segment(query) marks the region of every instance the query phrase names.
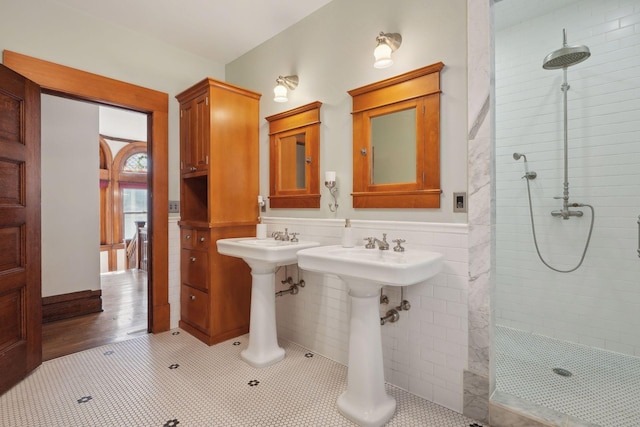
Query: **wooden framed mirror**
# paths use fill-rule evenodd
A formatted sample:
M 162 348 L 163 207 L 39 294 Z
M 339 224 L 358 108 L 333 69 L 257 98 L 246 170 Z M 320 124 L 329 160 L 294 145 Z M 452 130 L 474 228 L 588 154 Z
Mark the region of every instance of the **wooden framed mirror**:
M 320 208 L 320 179 L 319 175 L 320 131 L 320 112 L 321 102 L 317 101 L 279 114 L 266 117 L 269 124 L 270 148 L 270 194 L 269 199 L 271 208 Z
M 349 91 L 353 104 L 353 208 L 440 208 L 440 181 L 440 72 L 445 65 L 440 62 L 398 76 Z

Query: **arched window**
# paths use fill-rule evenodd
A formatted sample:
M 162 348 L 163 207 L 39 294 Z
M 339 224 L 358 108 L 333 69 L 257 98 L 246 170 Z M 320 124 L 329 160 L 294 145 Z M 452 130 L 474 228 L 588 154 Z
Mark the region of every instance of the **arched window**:
M 116 189 L 114 193 L 114 205 L 117 218 L 114 225 L 114 237 L 121 242 L 134 238 L 137 229 L 136 221 L 146 221 L 148 209 L 147 190 L 147 169 L 148 165 L 147 146 L 145 142 L 131 142 L 120 150 L 114 160 L 114 182 Z
M 141 153 L 136 153 L 128 157 L 124 162 L 122 170 L 124 172 L 128 172 L 147 173 L 147 152 L 139 152 Z

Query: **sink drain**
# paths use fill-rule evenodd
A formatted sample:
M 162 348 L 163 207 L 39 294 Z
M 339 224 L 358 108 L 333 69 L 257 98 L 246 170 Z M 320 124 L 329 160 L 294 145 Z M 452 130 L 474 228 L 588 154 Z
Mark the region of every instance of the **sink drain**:
M 570 377 L 573 375 L 572 372 L 562 368 L 554 368 L 552 369 L 554 373 L 564 377 Z

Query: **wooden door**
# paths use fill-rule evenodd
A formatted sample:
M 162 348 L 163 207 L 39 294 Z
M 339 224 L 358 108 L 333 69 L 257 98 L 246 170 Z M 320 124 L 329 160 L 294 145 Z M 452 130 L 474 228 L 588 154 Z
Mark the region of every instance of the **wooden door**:
M 40 202 L 40 86 L 0 64 L 0 370 L 0 394 L 4 393 L 42 363 L 41 310 Z

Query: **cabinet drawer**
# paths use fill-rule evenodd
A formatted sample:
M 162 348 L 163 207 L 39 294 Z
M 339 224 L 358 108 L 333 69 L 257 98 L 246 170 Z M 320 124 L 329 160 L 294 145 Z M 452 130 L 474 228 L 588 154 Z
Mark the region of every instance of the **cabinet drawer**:
M 181 290 L 181 320 L 186 322 L 204 332 L 208 332 L 209 328 L 209 311 L 208 294 L 186 285 L 182 285 Z
M 208 230 L 197 230 L 196 235 L 196 240 L 193 247 L 199 248 L 202 249 L 207 249 L 209 246 L 209 241 L 210 239 Z
M 188 249 L 181 249 L 181 266 L 182 282 L 205 291 L 208 289 L 208 268 L 209 264 L 207 252 Z
M 189 249 L 197 248 L 206 249 L 209 247 L 209 231 L 205 229 L 201 230 L 194 229 L 190 228 L 181 228 L 181 247 Z
M 195 229 L 187 228 L 181 228 L 181 247 L 184 248 L 194 248 L 195 246 L 195 242 L 197 238 Z

